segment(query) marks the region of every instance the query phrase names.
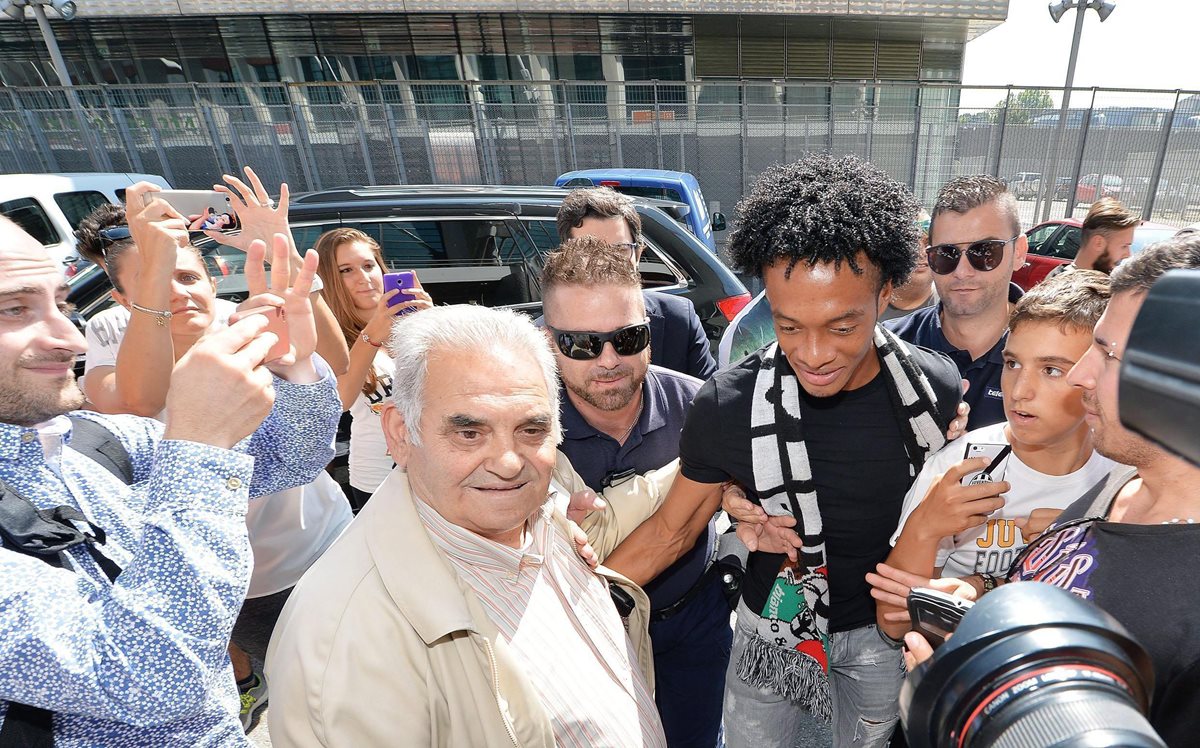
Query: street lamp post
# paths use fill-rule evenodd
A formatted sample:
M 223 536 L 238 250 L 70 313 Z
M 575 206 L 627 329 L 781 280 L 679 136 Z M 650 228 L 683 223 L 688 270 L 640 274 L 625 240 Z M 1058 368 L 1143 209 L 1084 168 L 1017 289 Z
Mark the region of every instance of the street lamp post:
M 84 110 L 78 96 L 45 11 L 45 6 L 49 6 L 67 21 L 74 19 L 77 12 L 77 3 L 73 0 L 0 0 L 0 11 L 18 21 L 23 20 L 25 7 L 29 7 L 32 11 L 39 28 L 61 86 L 65 89 L 66 98 L 79 126 L 79 132 L 84 141 L 94 164 L 101 165 L 104 161 L 90 137 Z
M 1089 8 L 1096 10 L 1102 23 L 1106 20 L 1116 7 L 1116 3 L 1111 0 L 1056 0 L 1048 5 L 1048 9 L 1053 22 L 1058 23 L 1067 10 L 1074 8 L 1077 12 L 1062 101 L 1055 134 L 1054 143 L 1047 171 L 1042 178 L 1043 207 L 1041 221 L 1047 221 L 1049 217 L 1057 176 L 1057 169 L 1068 117 L 1070 101 L 1085 12 Z M 1072 213 L 1075 186 L 1070 184 L 1066 217 Z

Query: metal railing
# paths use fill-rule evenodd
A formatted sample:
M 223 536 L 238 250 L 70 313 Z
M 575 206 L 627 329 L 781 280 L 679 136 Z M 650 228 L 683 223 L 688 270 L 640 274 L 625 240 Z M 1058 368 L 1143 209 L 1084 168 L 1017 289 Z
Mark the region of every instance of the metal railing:
M 0 88 L 0 172 L 132 171 L 160 174 L 178 188 L 204 188 L 243 163 L 253 165 L 269 184 L 287 181 L 294 193 L 346 185 L 444 183 L 550 184 L 560 172 L 589 167 L 646 167 L 690 171 L 697 176 L 712 207 L 729 212 L 765 167 L 815 151 L 859 154 L 906 183 L 928 205 L 940 185 L 956 175 L 987 172 L 1008 179 L 1020 173 L 1039 175 L 1051 151 L 1058 113 L 1049 90 L 874 82 L 710 81 L 676 82 L 478 81 L 428 82 L 383 81 L 355 83 L 197 84 L 48 88 Z M 1147 216 L 1177 224 L 1200 220 L 1200 97 L 1177 91 L 1082 89 L 1075 91 L 1061 152 L 1060 184 L 1043 188 L 1036 176 L 1012 183 L 1019 196 L 1037 202 L 1045 191 L 1061 199 L 1052 215 L 1081 215 L 1093 198 L 1110 191 Z M 962 100 L 997 102 L 991 107 L 963 107 Z

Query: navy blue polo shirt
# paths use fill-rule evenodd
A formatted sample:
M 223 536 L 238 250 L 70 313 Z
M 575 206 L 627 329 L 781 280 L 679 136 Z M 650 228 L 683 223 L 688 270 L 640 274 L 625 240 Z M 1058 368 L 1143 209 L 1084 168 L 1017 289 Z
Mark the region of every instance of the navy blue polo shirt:
M 702 383 L 699 379 L 668 369 L 651 365 L 643 385 L 643 409 L 638 421 L 623 445 L 589 424 L 572 403 L 565 388 L 561 389 L 563 440 L 560 448 L 587 485 L 597 492 L 602 490 L 605 477 L 631 469 L 640 474 L 661 467 L 679 456 L 680 434 L 692 400 Z M 662 609 L 678 601 L 699 581 L 711 557 L 716 539 L 715 524 L 710 520 L 706 533 L 699 538 L 695 546 L 644 587 L 654 610 Z
M 884 322 L 884 326 L 903 340 L 948 355 L 957 366 L 963 379 L 971 385 L 962 399 L 970 405 L 967 431 L 1006 421 L 1002 397 L 1001 378 L 1003 367 L 1002 352 L 1007 340 L 1007 332 L 981 357 L 973 360 L 968 351 L 957 348 L 947 340 L 943 332 L 941 319 L 942 303 L 935 306 L 919 309 L 909 315 Z M 1013 304 L 1024 294 L 1018 285 L 1010 283 L 1008 301 Z

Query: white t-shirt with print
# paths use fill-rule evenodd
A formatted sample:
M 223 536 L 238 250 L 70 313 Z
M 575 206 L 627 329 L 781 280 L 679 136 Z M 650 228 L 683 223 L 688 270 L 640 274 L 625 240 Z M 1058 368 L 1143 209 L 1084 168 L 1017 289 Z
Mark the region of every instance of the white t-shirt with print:
M 1095 451 L 1083 467 L 1067 475 L 1053 476 L 1034 471 L 1011 452 L 994 472 L 997 479 L 1009 482 L 1011 490 L 1003 495 L 1005 506 L 993 513 L 983 525 L 943 539 L 939 545 L 936 562 L 945 577 L 960 577 L 978 573 L 1004 575 L 1015 557 L 1027 544 L 1014 519 L 1026 517 L 1037 508 L 1066 508 L 1119 465 Z M 975 430 L 949 444 L 928 460 L 905 498 L 899 526 L 890 543 L 894 545 L 912 512 L 923 499 L 936 477 L 963 460 L 967 444 L 1008 444 L 1004 422 Z
M 349 504 L 339 485 L 323 470 L 311 484 L 264 495 L 249 501 L 246 518 L 249 539 L 254 558 L 254 564 L 247 597 L 252 598 L 273 594 L 293 586 L 303 574 L 337 538 L 353 518 Z M 101 311 L 88 321 L 85 334 L 89 346 L 85 363 L 85 372 L 100 366 L 115 366 L 118 352 L 130 318 L 130 312 L 120 305 Z M 217 298 L 214 307 L 216 324 L 225 325 L 237 306 L 231 302 Z M 165 421 L 165 411 L 156 417 Z
M 382 406 L 392 392 L 392 380 L 393 362 L 382 347 L 376 354 L 372 363 L 378 384 L 369 396 L 359 392 L 350 408 L 352 418 L 348 464 L 350 485 L 359 490 L 372 494 L 392 470 L 394 462 L 388 453 L 380 416 Z

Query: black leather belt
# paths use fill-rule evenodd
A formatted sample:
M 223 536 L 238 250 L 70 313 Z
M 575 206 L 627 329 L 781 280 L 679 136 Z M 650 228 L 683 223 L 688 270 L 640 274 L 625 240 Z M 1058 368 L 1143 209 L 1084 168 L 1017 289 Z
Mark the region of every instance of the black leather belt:
M 666 620 L 677 614 L 689 603 L 702 592 L 705 586 L 715 574 L 718 567 L 715 563 L 710 562 L 705 571 L 696 582 L 680 599 L 668 606 L 650 612 L 649 621 L 658 622 Z

